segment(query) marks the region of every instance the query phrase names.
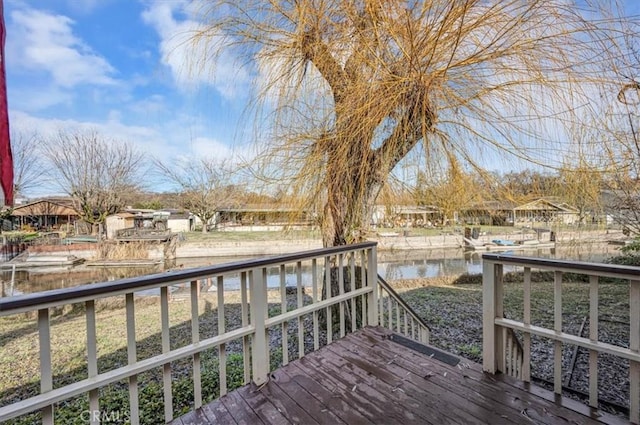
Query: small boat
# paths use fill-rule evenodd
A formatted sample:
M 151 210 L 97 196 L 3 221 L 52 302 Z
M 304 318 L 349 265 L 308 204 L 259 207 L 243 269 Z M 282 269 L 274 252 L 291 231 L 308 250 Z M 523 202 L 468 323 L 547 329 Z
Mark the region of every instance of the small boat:
M 490 242 L 498 246 L 509 246 L 509 247 L 518 245 L 518 243 L 514 241 L 510 240 L 499 239 L 495 239 Z
M 24 255 L 16 257 L 10 261 L 6 262 L 0 264 L 0 269 L 9 269 L 14 267 L 20 270 L 28 269 L 38 267 L 72 267 L 82 263 L 86 260 L 72 255 L 49 253 L 44 253 L 42 254 L 38 254 Z
M 545 242 L 535 239 L 521 241 L 517 241 L 500 239 L 495 239 L 488 243 L 484 243 L 467 238 L 463 238 L 464 244 L 464 248 L 467 250 L 482 251 L 509 251 L 545 248 L 551 248 L 556 246 L 555 242 Z

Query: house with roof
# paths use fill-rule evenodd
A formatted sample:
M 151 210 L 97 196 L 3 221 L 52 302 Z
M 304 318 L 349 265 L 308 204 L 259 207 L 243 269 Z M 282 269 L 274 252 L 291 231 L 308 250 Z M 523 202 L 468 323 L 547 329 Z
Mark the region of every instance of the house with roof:
M 12 211 L 13 222 L 21 228 L 29 226 L 35 229 L 39 229 L 56 230 L 60 229 L 69 231 L 72 228 L 80 216 L 76 210 L 71 199 L 67 198 L 50 198 L 39 200 L 15 207 Z
M 430 227 L 442 224 L 444 217 L 442 212 L 438 207 L 429 205 L 377 205 L 374 210 L 372 217 L 372 225 L 378 227 Z
M 135 209 L 129 208 L 125 210 L 109 216 L 105 220 L 107 239 L 114 239 L 118 237 L 118 232 L 127 229 L 152 229 L 172 232 L 176 233 L 192 231 L 194 227 L 195 220 L 193 215 L 187 211 L 170 209 L 157 211 L 150 209 Z
M 521 204 L 510 201 L 486 201 L 475 204 L 461 212 L 462 221 L 468 224 L 505 226 L 503 225 L 524 226 L 534 227 L 539 225 L 556 224 L 572 225 L 579 223 L 580 217 L 578 209 L 566 203 L 550 198 L 541 198 Z
M 515 209 L 517 204 L 511 201 L 484 201 L 476 203 L 465 209 L 460 212 L 460 221 L 465 224 L 474 225 L 506 226 L 514 224 Z
M 546 198 L 542 198 L 514 207 L 514 225 L 528 225 L 547 224 L 551 223 L 558 224 L 571 225 L 578 224 L 580 220 L 580 215 L 578 209 L 563 202 L 559 202 Z
M 217 230 L 223 231 L 244 230 L 280 230 L 285 227 L 292 228 L 303 228 L 311 226 L 314 222 L 312 213 L 305 211 L 301 211 L 296 208 L 272 206 L 254 205 L 247 205 L 228 208 L 221 207 L 216 210 L 216 214 L 212 221 Z

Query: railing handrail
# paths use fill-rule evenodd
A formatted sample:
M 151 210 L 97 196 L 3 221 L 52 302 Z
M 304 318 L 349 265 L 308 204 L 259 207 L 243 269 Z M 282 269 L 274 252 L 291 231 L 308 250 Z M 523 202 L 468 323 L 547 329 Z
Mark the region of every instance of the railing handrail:
M 503 372 L 527 382 L 531 382 L 532 335 L 552 343 L 553 381 L 553 392 L 560 397 L 564 391 L 562 350 L 567 346 L 583 347 L 589 351 L 588 372 L 589 406 L 597 410 L 599 403 L 599 354 L 605 354 L 629 360 L 629 418 L 631 423 L 640 424 L 640 267 L 492 254 L 483 254 L 483 369 L 490 373 Z M 614 344 L 606 342 L 606 336 L 599 331 L 600 301 L 599 288 L 602 276 L 627 281 L 628 287 L 629 328 L 628 345 L 618 339 Z M 588 297 L 589 327 L 589 337 L 576 334 L 565 326 L 563 303 L 563 276 L 566 272 L 588 276 Z M 532 285 L 532 274 L 534 270 L 552 271 L 553 293 L 553 324 L 533 324 L 532 315 L 533 298 Z M 516 265 L 523 268 L 522 278 L 517 281 L 522 284 L 522 319 L 505 318 L 505 298 L 504 265 Z M 514 338 L 508 338 L 515 331 L 522 333 L 523 348 L 512 349 Z
M 67 304 L 143 290 L 152 287 L 164 286 L 202 278 L 204 274 L 212 276 L 234 272 L 240 272 L 262 267 L 306 259 L 319 258 L 343 252 L 376 247 L 377 242 L 364 242 L 355 244 L 310 250 L 294 253 L 239 261 L 216 265 L 159 273 L 146 276 L 126 278 L 113 281 L 89 284 L 76 287 L 58 289 L 0 299 L 0 316 L 7 315 L 44 306 L 52 307 L 58 304 Z
M 287 365 L 291 349 L 300 359 L 309 352 L 362 327 L 378 325 L 378 318 L 376 242 L 362 243 L 244 261 L 91 285 L 89 291 L 73 288 L 26 296 L 17 308 L 15 300 L 4 300 L 2 315 L 36 312 L 38 316 L 26 315 L 25 322 L 37 324 L 39 358 L 40 394 L 29 396 L 36 389 L 29 389 L 26 398 L 0 407 L 0 422 L 39 410 L 43 424 L 53 425 L 55 417 L 54 405 L 82 394 L 88 394 L 90 412 L 100 412 L 103 397 L 98 390 L 107 385 L 128 379 L 130 423 L 139 423 L 141 408 L 138 376 L 161 367 L 165 421 L 172 421 L 175 410 L 173 406 L 174 377 L 171 364 L 178 360 L 190 361 L 192 365 L 193 405 L 196 409 L 203 404 L 203 385 L 204 351 L 217 349 L 217 359 L 206 355 L 209 371 L 217 369 L 218 387 L 215 396 L 223 396 L 230 389 L 227 377 L 228 353 L 242 351 L 242 368 L 244 383 L 264 384 L 268 379 L 272 349 L 282 349 L 281 362 Z M 62 305 L 76 304 L 82 296 L 85 300 L 84 309 L 78 309 L 85 319 L 86 333 L 79 336 L 86 340 L 86 373 L 72 376 L 70 383 L 55 388 L 58 366 L 65 361 L 52 356 L 52 330 L 58 334 L 65 329 L 53 325 L 51 293 L 58 297 L 68 295 L 58 303 Z M 126 329 L 126 362 L 123 356 L 115 367 L 104 370 L 99 366 L 100 342 L 97 323 L 105 318 L 96 307 L 96 298 L 124 293 L 124 315 L 118 323 L 121 329 Z M 151 305 L 160 309 L 160 332 L 153 336 L 162 342 L 162 352 L 152 349 L 139 352 L 137 332 L 140 317 L 136 313 L 136 292 L 151 288 L 159 289 L 159 296 Z M 189 304 L 175 316 L 183 326 L 190 321 L 191 338 L 183 333 L 177 341 L 172 335 L 171 296 L 168 286 L 172 282 L 178 282 L 188 289 Z M 217 315 L 217 333 L 204 339 L 200 316 L 206 314 Z M 239 293 L 225 301 L 225 287 L 225 278 L 235 279 L 238 273 L 240 281 Z M 215 298 L 204 300 L 200 298 L 203 280 L 215 286 Z M 288 291 L 287 265 L 295 269 L 295 296 Z M 279 270 L 279 286 L 271 286 L 269 269 L 276 266 Z M 269 334 L 272 330 L 280 333 L 282 347 L 274 347 Z M 326 291 L 326 297 L 319 291 L 336 279 L 340 291 Z M 360 287 L 354 286 L 357 267 L 361 274 Z M 307 337 L 313 337 L 313 348 L 309 346 Z M 304 267 L 310 267 L 310 274 L 303 275 Z M 225 310 L 226 304 L 234 304 L 233 309 Z M 281 307 L 272 311 L 273 302 Z M 323 311 L 327 322 L 321 324 Z M 232 314 L 241 320 L 229 320 Z M 343 267 L 346 256 L 349 265 Z M 297 339 L 291 337 L 297 329 Z M 157 311 L 148 311 L 153 317 Z M 30 375 L 36 376 L 34 367 Z
M 420 325 L 430 331 L 432 330 L 427 323 L 416 313 L 413 309 L 386 281 L 379 273 L 377 276 L 378 282 L 391 296 L 394 300 L 408 312 Z
M 640 267 L 623 265 L 567 260 L 540 258 L 536 257 L 516 256 L 507 254 L 489 253 L 484 253 L 481 257 L 485 260 L 506 264 L 539 269 L 556 270 L 560 270 L 579 273 L 587 273 L 590 275 L 594 275 L 606 277 L 618 277 L 624 279 L 640 279 Z

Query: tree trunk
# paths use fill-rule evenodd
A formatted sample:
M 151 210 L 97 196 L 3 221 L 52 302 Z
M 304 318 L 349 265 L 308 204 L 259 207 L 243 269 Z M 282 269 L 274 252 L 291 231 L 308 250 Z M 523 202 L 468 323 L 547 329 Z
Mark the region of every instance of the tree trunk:
M 325 204 L 321 229 L 324 247 L 340 246 L 365 241 L 369 230 L 372 215 L 377 197 L 382 185 L 374 177 L 373 173 L 365 177 L 353 169 L 343 170 L 334 174 L 328 173 L 332 177 L 328 182 L 327 200 Z M 339 268 L 337 258 L 333 256 L 331 265 L 330 282 L 323 281 L 322 298 L 326 300 L 329 289 L 332 297 L 340 295 Z M 356 282 L 349 282 L 349 271 L 344 271 L 345 280 L 343 289 L 345 293 L 362 286 L 362 282 L 360 266 L 357 270 Z M 334 330 L 339 329 L 339 306 L 335 305 L 331 309 L 332 324 Z M 350 303 L 347 307 L 346 314 L 349 318 L 354 314 L 360 318 L 362 305 L 358 303 L 354 312 L 350 311 Z M 325 327 L 327 318 L 324 310 L 320 311 L 320 321 Z M 367 167 L 361 163 L 360 167 Z
M 391 171 L 407 154 L 423 136 L 425 122 L 429 128 L 434 121 L 433 115 L 428 111 L 428 118 L 424 120 L 425 106 L 419 90 L 410 92 L 410 98 L 406 103 L 409 107 L 402 114 L 395 129 L 376 149 L 371 148 L 375 132 L 376 122 L 370 126 L 362 125 L 363 116 L 353 113 L 353 105 L 359 103 L 359 99 L 342 99 L 344 103 L 336 107 L 337 113 L 336 136 L 322 141 L 325 150 L 327 168 L 325 174 L 327 197 L 322 220 L 322 234 L 324 247 L 338 246 L 365 241 L 369 231 L 372 215 L 378 195 Z M 330 285 L 331 295 L 335 296 L 341 293 L 337 273 L 331 273 Z M 327 281 L 323 289 L 323 297 L 326 296 Z M 332 263 L 332 268 L 339 266 Z
M 208 223 L 210 219 L 211 218 L 207 216 L 209 215 L 197 215 L 199 219 L 200 219 L 202 223 L 202 227 L 201 232 L 204 234 L 208 232 Z
M 365 241 L 368 233 L 375 204 L 381 185 L 372 183 L 362 194 L 353 193 L 344 186 L 328 194 L 328 199 L 324 207 L 324 213 L 322 227 L 323 247 L 338 246 Z

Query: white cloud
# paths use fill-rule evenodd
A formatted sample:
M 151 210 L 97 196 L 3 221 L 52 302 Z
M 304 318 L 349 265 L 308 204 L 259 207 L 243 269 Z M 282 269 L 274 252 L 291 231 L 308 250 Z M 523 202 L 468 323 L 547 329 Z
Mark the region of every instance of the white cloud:
M 60 131 L 83 131 L 94 130 L 103 136 L 132 143 L 140 150 L 146 152 L 169 152 L 173 149 L 170 144 L 172 140 L 160 130 L 145 126 L 135 125 L 125 125 L 120 120 L 120 111 L 110 111 L 107 122 L 100 122 L 80 121 L 72 119 L 40 118 L 21 111 L 10 111 L 11 132 L 35 132 L 45 138 L 56 134 Z
M 40 111 L 55 105 L 70 104 L 73 102 L 74 94 L 59 87 L 55 87 L 47 86 L 43 87 L 37 86 L 26 86 L 18 87 L 16 84 L 15 91 L 21 95 L 15 96 L 11 94 L 14 90 L 13 86 L 9 88 L 10 96 L 9 107 L 12 109 L 34 111 Z
M 175 16 L 189 12 L 189 3 L 182 1 L 172 2 L 154 2 L 142 13 L 143 20 L 154 28 L 161 39 L 159 48 L 163 63 L 170 68 L 175 81 L 182 89 L 193 89 L 201 84 L 212 85 L 224 98 L 233 99 L 243 95 L 248 85 L 249 78 L 245 69 L 240 66 L 239 62 L 230 51 L 224 51 L 219 55 L 214 55 L 220 48 L 223 38 L 219 35 L 211 33 L 204 37 L 195 39 L 194 35 L 205 30 L 204 25 L 194 20 L 186 18 L 181 20 Z
M 158 124 L 147 123 L 135 125 L 128 125 L 123 122 L 123 117 L 127 116 L 126 112 L 114 109 L 109 111 L 105 121 L 81 121 L 70 119 L 41 118 L 22 111 L 10 110 L 11 131 L 20 132 L 36 132 L 44 137 L 54 135 L 61 130 L 95 130 L 106 137 L 126 141 L 135 145 L 138 149 L 162 160 L 167 160 L 177 156 L 209 157 L 228 160 L 234 162 L 238 161 L 241 154 L 244 159 L 251 156 L 247 148 L 236 149 L 209 135 L 210 130 L 194 121 L 192 117 L 181 115 L 177 115 L 171 120 Z
M 224 161 L 228 164 L 240 164 L 255 156 L 249 146 L 230 147 L 209 133 L 212 131 L 194 121 L 193 117 L 179 114 L 171 120 L 158 124 L 147 123 L 129 126 L 121 121 L 127 115 L 126 111 L 110 110 L 104 121 L 82 121 L 71 119 L 41 118 L 22 111 L 10 110 L 11 133 L 38 134 L 44 138 L 54 136 L 60 131 L 96 131 L 106 138 L 124 141 L 132 144 L 137 149 L 149 156 L 170 164 L 177 158 L 213 158 Z M 54 183 L 50 183 L 36 189 L 39 195 L 58 193 L 61 189 Z M 150 190 L 155 191 L 169 190 L 169 187 L 154 185 L 153 176 L 149 175 Z
M 214 139 L 206 137 L 196 137 L 191 142 L 191 149 L 195 156 L 198 157 L 213 158 L 217 160 L 223 160 L 230 159 L 233 153 L 231 149 L 226 145 Z
M 95 52 L 73 33 L 73 27 L 74 21 L 64 16 L 51 14 L 33 9 L 21 9 L 11 12 L 11 19 L 13 35 L 9 41 L 13 44 L 9 47 L 14 55 L 16 64 L 29 71 L 43 71 L 49 73 L 55 85 L 65 88 L 69 88 L 83 84 L 106 85 L 113 85 L 117 81 L 111 76 L 116 72 L 106 59 Z

